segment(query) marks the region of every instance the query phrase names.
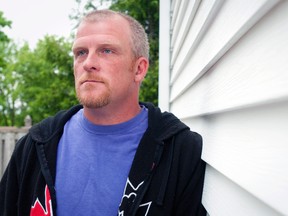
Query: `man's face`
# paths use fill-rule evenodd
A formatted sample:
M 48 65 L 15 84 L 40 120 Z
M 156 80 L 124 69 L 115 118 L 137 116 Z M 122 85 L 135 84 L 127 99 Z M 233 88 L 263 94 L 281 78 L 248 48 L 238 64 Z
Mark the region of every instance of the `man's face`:
M 84 107 L 93 108 L 100 108 L 112 103 L 117 106 L 127 102 L 131 96 L 137 92 L 137 85 L 134 80 L 135 63 L 132 52 L 131 43 L 131 34 L 127 21 L 120 17 L 115 17 L 113 18 L 93 23 L 87 22 L 82 22 L 78 29 L 73 46 L 75 86 L 78 99 Z

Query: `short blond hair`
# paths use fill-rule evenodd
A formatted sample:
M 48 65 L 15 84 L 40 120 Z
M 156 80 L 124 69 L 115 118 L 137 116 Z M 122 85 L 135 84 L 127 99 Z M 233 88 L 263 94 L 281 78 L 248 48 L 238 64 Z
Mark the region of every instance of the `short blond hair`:
M 119 16 L 123 18 L 128 22 L 131 32 L 131 43 L 132 51 L 134 55 L 136 58 L 143 57 L 149 59 L 149 44 L 147 35 L 143 27 L 137 20 L 132 17 L 128 15 L 123 13 L 110 10 L 95 10 L 90 12 L 84 16 L 80 23 L 84 21 L 85 22 L 97 22 L 103 20 L 108 19 L 114 16 Z

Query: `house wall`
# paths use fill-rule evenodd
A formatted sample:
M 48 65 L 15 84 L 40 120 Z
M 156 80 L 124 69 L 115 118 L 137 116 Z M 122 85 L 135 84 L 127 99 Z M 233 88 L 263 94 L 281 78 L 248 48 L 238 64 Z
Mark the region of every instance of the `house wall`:
M 204 141 L 202 158 L 207 162 L 203 199 L 203 203 L 210 216 L 241 215 L 288 215 L 288 168 L 288 141 L 287 137 L 288 125 L 288 1 L 274 0 L 174 0 L 170 1 L 160 0 L 160 30 L 159 105 L 162 109 L 171 111 L 194 130 L 202 134 Z

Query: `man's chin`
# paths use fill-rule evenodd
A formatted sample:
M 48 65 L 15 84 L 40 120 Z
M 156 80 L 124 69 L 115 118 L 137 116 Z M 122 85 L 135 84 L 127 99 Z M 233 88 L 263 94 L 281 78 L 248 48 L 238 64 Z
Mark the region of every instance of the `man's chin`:
M 97 98 L 87 97 L 83 98 L 85 97 L 78 97 L 78 100 L 83 106 L 91 109 L 102 108 L 109 104 L 109 98 L 107 97 Z

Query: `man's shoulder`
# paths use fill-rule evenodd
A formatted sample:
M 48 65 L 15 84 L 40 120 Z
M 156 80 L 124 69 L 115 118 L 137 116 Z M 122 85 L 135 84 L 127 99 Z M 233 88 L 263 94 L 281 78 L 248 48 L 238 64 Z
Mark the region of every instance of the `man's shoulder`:
M 48 139 L 55 133 L 60 130 L 63 130 L 64 126 L 69 119 L 83 107 L 80 105 L 76 105 L 67 110 L 62 110 L 57 113 L 53 116 L 51 116 L 34 125 L 29 131 L 29 133 L 33 139 L 39 142 L 42 142 Z

